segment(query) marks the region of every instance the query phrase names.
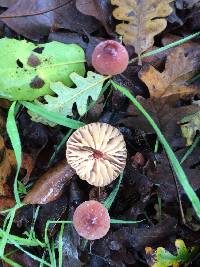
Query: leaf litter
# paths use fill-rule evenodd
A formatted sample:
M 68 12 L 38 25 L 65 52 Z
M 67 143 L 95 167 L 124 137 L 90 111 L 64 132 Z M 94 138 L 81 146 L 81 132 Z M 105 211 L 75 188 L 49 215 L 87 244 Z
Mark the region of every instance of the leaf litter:
M 23 162 L 18 180 L 18 187 L 21 201 L 27 205 L 17 210 L 8 239 L 11 245 L 6 245 L 5 256 L 2 260 L 3 266 L 11 266 L 15 262 L 22 266 L 40 266 L 38 261 L 44 261 L 44 265 L 55 266 L 55 260 L 62 266 L 155 266 L 177 266 L 183 263 L 189 266 L 199 266 L 199 219 L 192 208 L 183 189 L 177 182 L 169 160 L 155 133 L 147 121 L 133 105 L 118 91 L 114 91 L 110 84 L 104 89 L 104 83 L 108 78 L 95 73 L 91 63 L 92 52 L 97 44 L 108 39 L 121 40 L 126 45 L 131 61 L 126 71 L 114 77 L 114 81 L 130 90 L 154 120 L 169 143 L 179 161 L 192 149 L 182 164 L 190 183 L 198 196 L 200 191 L 199 176 L 199 143 L 192 147 L 199 133 L 199 72 L 200 66 L 199 39 L 170 48 L 152 56 L 143 59 L 143 66 L 138 66 L 136 57 L 186 37 L 199 29 L 199 22 L 197 18 L 199 10 L 199 1 L 178 0 L 174 1 L 131 1 L 74 1 L 54 0 L 48 1 L 0 0 L 0 6 L 4 9 L 0 16 L 4 26 L 1 37 L 10 37 L 0 40 L 0 55 L 2 52 L 1 97 L 0 125 L 0 161 L 1 189 L 0 204 L 2 209 L 11 208 L 15 203 L 13 196 L 13 181 L 15 176 L 16 162 L 5 128 L 6 115 L 11 104 L 5 99 L 31 101 L 36 99 L 35 105 L 42 106 L 51 120 L 51 112 L 88 124 L 94 122 L 106 122 L 118 128 L 124 136 L 128 151 L 128 157 L 123 179 L 109 211 L 111 217 L 122 221 L 141 220 L 138 224 L 113 223 L 107 236 L 88 245 L 78 236 L 70 222 L 76 207 L 84 201 L 91 199 L 103 202 L 117 189 L 117 181 L 100 190 L 80 180 L 65 160 L 65 144 L 69 129 L 39 115 L 18 104 L 16 112 L 16 120 L 20 136 L 23 155 Z M 71 62 L 79 51 L 76 60 L 82 61 L 72 66 L 40 70 L 40 64 L 47 65 Z M 44 241 L 45 250 L 41 243 L 34 247 L 18 247 L 25 242 L 18 238 L 26 238 L 31 242 Z M 0 239 L 7 224 L 6 213 L 2 213 L 0 219 L 1 226 Z M 40 79 L 34 80 L 40 73 L 45 84 L 44 89 Z M 49 220 L 48 234 L 48 243 L 45 236 L 45 229 Z M 21 39 L 28 38 L 29 43 Z M 29 113 L 35 121 L 31 121 Z M 31 83 L 36 85 L 33 90 Z M 32 44 L 30 40 L 38 42 Z M 52 154 L 54 160 L 50 161 Z

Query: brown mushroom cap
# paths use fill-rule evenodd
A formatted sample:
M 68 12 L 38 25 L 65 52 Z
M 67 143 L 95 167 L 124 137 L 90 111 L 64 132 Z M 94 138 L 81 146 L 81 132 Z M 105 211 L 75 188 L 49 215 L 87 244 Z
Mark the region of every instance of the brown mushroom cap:
M 79 235 L 89 240 L 94 240 L 99 239 L 105 236 L 109 230 L 110 226 L 110 217 L 108 211 L 100 202 L 92 200 L 88 201 L 86 201 L 79 205 L 76 209 L 73 216 L 73 224 L 75 228 Z
M 67 160 L 70 165 L 74 169 L 81 179 L 86 180 L 89 184 L 97 186 L 105 186 L 109 184 L 118 177 L 125 167 L 127 155 L 126 145 L 123 136 L 118 129 L 108 124 L 104 123 L 91 123 L 76 130 L 70 137 L 67 142 L 67 147 L 66 154 Z

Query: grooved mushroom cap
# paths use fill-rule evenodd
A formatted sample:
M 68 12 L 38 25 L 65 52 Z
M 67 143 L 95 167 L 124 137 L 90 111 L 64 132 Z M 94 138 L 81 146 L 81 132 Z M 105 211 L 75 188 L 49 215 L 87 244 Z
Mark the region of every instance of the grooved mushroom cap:
M 99 239 L 105 236 L 109 230 L 110 226 L 110 217 L 108 211 L 100 202 L 92 200 L 88 201 L 86 201 L 79 205 L 76 209 L 73 216 L 73 224 L 78 234 L 88 240 L 94 240 Z
M 108 124 L 104 123 L 91 123 L 76 130 L 70 137 L 67 142 L 67 147 L 66 154 L 67 160 L 70 165 L 74 169 L 81 179 L 86 180 L 90 184 L 96 186 L 105 186 L 109 184 L 118 177 L 125 167 L 127 155 L 126 145 L 123 136 L 118 129 Z

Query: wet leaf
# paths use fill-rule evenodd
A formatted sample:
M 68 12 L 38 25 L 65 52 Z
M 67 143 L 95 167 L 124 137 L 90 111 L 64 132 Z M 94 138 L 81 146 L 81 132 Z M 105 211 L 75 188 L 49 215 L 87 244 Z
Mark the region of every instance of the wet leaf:
M 176 3 L 176 7 L 179 9 L 187 9 L 191 8 L 196 4 L 200 2 L 199 0 L 177 0 Z
M 117 33 L 123 36 L 124 43 L 130 45 L 134 45 L 135 51 L 138 55 L 145 51 L 153 45 L 154 41 L 154 36 L 160 33 L 166 28 L 167 24 L 165 17 L 169 15 L 173 11 L 169 4 L 174 0 L 147 0 L 149 1 L 143 0 L 139 1 L 135 0 L 130 1 L 128 0 L 111 0 L 111 4 L 118 6 L 113 12 L 113 16 L 117 19 L 123 21 L 123 23 L 117 24 L 116 29 Z
M 50 82 L 60 81 L 70 87 L 73 83 L 69 76 L 71 72 L 76 72 L 81 75 L 84 75 L 84 52 L 79 46 L 71 44 L 72 45 L 66 45 L 56 42 L 52 42 L 36 46 L 32 43 L 24 41 L 20 41 L 13 39 L 4 38 L 0 40 L 1 49 L 0 52 L 0 56 L 2 59 L 0 63 L 0 97 L 12 100 L 33 100 L 43 95 L 53 93 L 49 87 Z
M 199 107 L 196 105 L 190 105 L 181 107 L 171 106 L 170 102 L 175 100 L 172 98 L 155 98 L 145 99 L 141 97 L 137 97 L 137 99 L 147 111 L 151 116 L 157 124 L 166 138 L 170 144 L 173 148 L 184 146 L 186 141 L 182 138 L 180 126 L 178 123 L 182 117 L 199 110 Z M 127 114 L 128 116 L 120 120 L 125 126 L 129 127 L 138 131 L 143 131 L 148 134 L 153 133 L 153 129 L 147 121 L 136 108 L 132 105 L 128 106 Z
M 37 181 L 32 188 L 28 193 L 28 195 L 24 198 L 23 202 L 27 204 L 45 204 L 52 201 L 56 200 L 61 194 L 64 186 L 67 182 L 69 182 L 72 177 L 75 173 L 73 169 L 67 164 L 66 160 L 64 160 L 56 165 L 50 169 L 40 177 L 39 177 Z
M 84 32 L 84 30 L 90 33 L 98 29 L 99 27 L 98 21 L 92 17 L 84 15 L 78 11 L 75 5 L 75 1 L 67 0 L 49 0 L 44 2 L 44 0 L 16 0 L 8 4 L 9 8 L 5 12 L 0 15 L 0 17 L 4 17 L 3 22 L 9 27 L 19 34 L 29 39 L 34 40 L 40 40 L 40 38 L 46 36 L 54 29 L 62 28 L 67 29 L 71 31 Z M 14 17 L 21 15 L 23 17 Z M 48 12 L 48 10 L 52 10 Z
M 121 227 L 121 229 L 115 232 L 113 236 L 113 240 L 119 242 L 123 247 L 128 241 L 128 245 L 137 250 L 139 250 L 145 247 L 145 246 L 154 244 L 161 241 L 161 240 L 165 240 L 176 231 L 176 227 L 177 221 L 175 218 L 169 217 L 164 219 L 161 223 L 155 225 L 149 226 L 144 226 L 139 228 L 131 227 Z
M 66 87 L 63 83 L 59 82 L 51 84 L 51 89 L 55 92 L 57 96 L 53 97 L 48 95 L 44 97 L 47 103 L 48 104 L 43 104 L 39 102 L 37 104 L 44 107 L 48 111 L 56 112 L 60 114 L 65 116 L 72 115 L 72 108 L 74 103 L 76 103 L 78 111 L 80 115 L 84 115 L 88 109 L 88 98 L 91 97 L 95 102 L 100 95 L 104 82 L 107 78 L 107 77 L 97 74 L 93 72 L 89 71 L 86 78 L 82 77 L 76 73 L 69 74 L 71 79 L 76 85 L 76 88 L 72 88 Z M 48 121 L 34 114 L 29 112 L 32 116 L 32 120 L 46 124 L 48 124 L 53 127 L 55 124 Z
M 198 70 L 199 64 L 196 58 L 192 57 L 192 54 L 186 55 L 184 48 L 176 48 L 167 58 L 164 71 L 160 72 L 150 65 L 145 65 L 139 73 L 140 78 L 147 86 L 150 92 L 150 96 L 155 98 L 166 97 L 174 95 L 182 96 L 195 94 L 197 92 L 197 88 L 191 85 L 186 85 L 186 81 L 194 75 L 193 71 Z
M 112 7 L 109 0 L 76 0 L 76 6 L 78 10 L 82 13 L 86 15 L 93 16 L 101 22 L 109 34 L 110 31 L 111 33 L 111 24 L 112 18 L 111 20 Z
M 172 202 L 176 200 L 177 198 L 177 189 L 176 187 L 174 173 L 173 173 L 169 162 L 165 154 L 162 153 L 157 155 L 158 161 L 157 159 L 156 166 L 153 168 L 146 167 L 146 174 L 155 185 L 157 185 L 157 191 L 159 195 L 164 201 L 168 202 Z M 199 177 L 198 175 L 199 171 L 198 167 L 194 168 L 200 162 L 199 150 L 199 146 L 198 148 L 197 146 L 196 151 L 193 152 L 192 156 L 187 159 L 182 165 L 185 172 L 191 185 L 194 190 L 195 191 L 199 190 L 200 186 L 200 182 L 198 178 Z M 186 149 L 182 149 L 176 152 L 177 159 L 178 157 L 181 161 L 181 159 L 184 154 L 185 150 Z M 184 195 L 184 191 L 182 187 L 178 186 L 179 193 L 180 195 Z

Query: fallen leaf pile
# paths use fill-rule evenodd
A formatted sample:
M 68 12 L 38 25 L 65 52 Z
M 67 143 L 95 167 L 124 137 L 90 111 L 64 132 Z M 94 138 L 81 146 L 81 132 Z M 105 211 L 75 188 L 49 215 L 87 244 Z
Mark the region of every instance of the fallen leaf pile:
M 181 166 L 191 186 L 190 191 L 199 197 L 200 189 L 199 171 L 200 167 L 200 33 L 200 0 L 25 0 L 0 0 L 0 59 L 0 243 L 0 263 L 3 267 L 16 266 L 55 266 L 76 267 L 103 266 L 128 267 L 126 266 L 161 267 L 200 266 L 199 218 L 182 186 Z M 73 213 L 82 202 L 90 200 L 98 201 L 107 206 L 111 220 L 110 229 L 104 238 L 96 240 L 88 245 L 75 230 L 72 223 Z M 127 149 L 125 167 L 123 173 L 109 184 L 100 188 L 80 177 L 85 170 L 81 169 L 83 158 L 80 154 L 80 144 L 91 174 L 102 172 L 102 177 L 108 175 L 105 166 L 99 169 L 102 162 L 116 164 L 115 160 L 122 162 L 122 156 L 118 155 L 116 160 L 117 138 L 108 141 L 111 127 L 116 130 Z M 17 188 L 22 207 L 16 206 L 13 187 L 17 169 L 13 148 L 22 154 L 22 163 L 17 180 Z M 126 60 L 126 69 L 112 73 L 112 77 L 100 75 L 101 68 L 121 67 Z M 110 60 L 93 60 L 103 58 L 104 52 L 123 64 L 110 64 Z M 122 87 L 126 88 L 138 101 L 134 106 L 124 93 Z M 148 114 L 160 129 L 162 135 L 158 136 L 148 121 Z M 101 125 L 110 125 L 100 134 L 87 125 Z M 102 47 L 102 54 L 94 53 L 96 46 L 101 43 L 110 45 Z M 126 52 L 126 58 L 120 57 L 119 45 Z M 103 152 L 110 149 L 113 154 L 113 159 Z M 88 127 L 87 135 L 78 127 Z M 100 143 L 105 144 L 108 148 L 98 149 Z M 174 157 L 168 158 L 169 152 L 180 162 L 180 166 Z M 171 149 L 162 140 L 163 135 Z M 115 83 L 122 86 L 115 90 Z M 140 111 L 141 105 L 147 113 Z M 66 142 L 68 151 L 66 161 Z M 118 44 L 114 48 L 111 43 Z M 91 160 L 97 163 L 91 165 Z

